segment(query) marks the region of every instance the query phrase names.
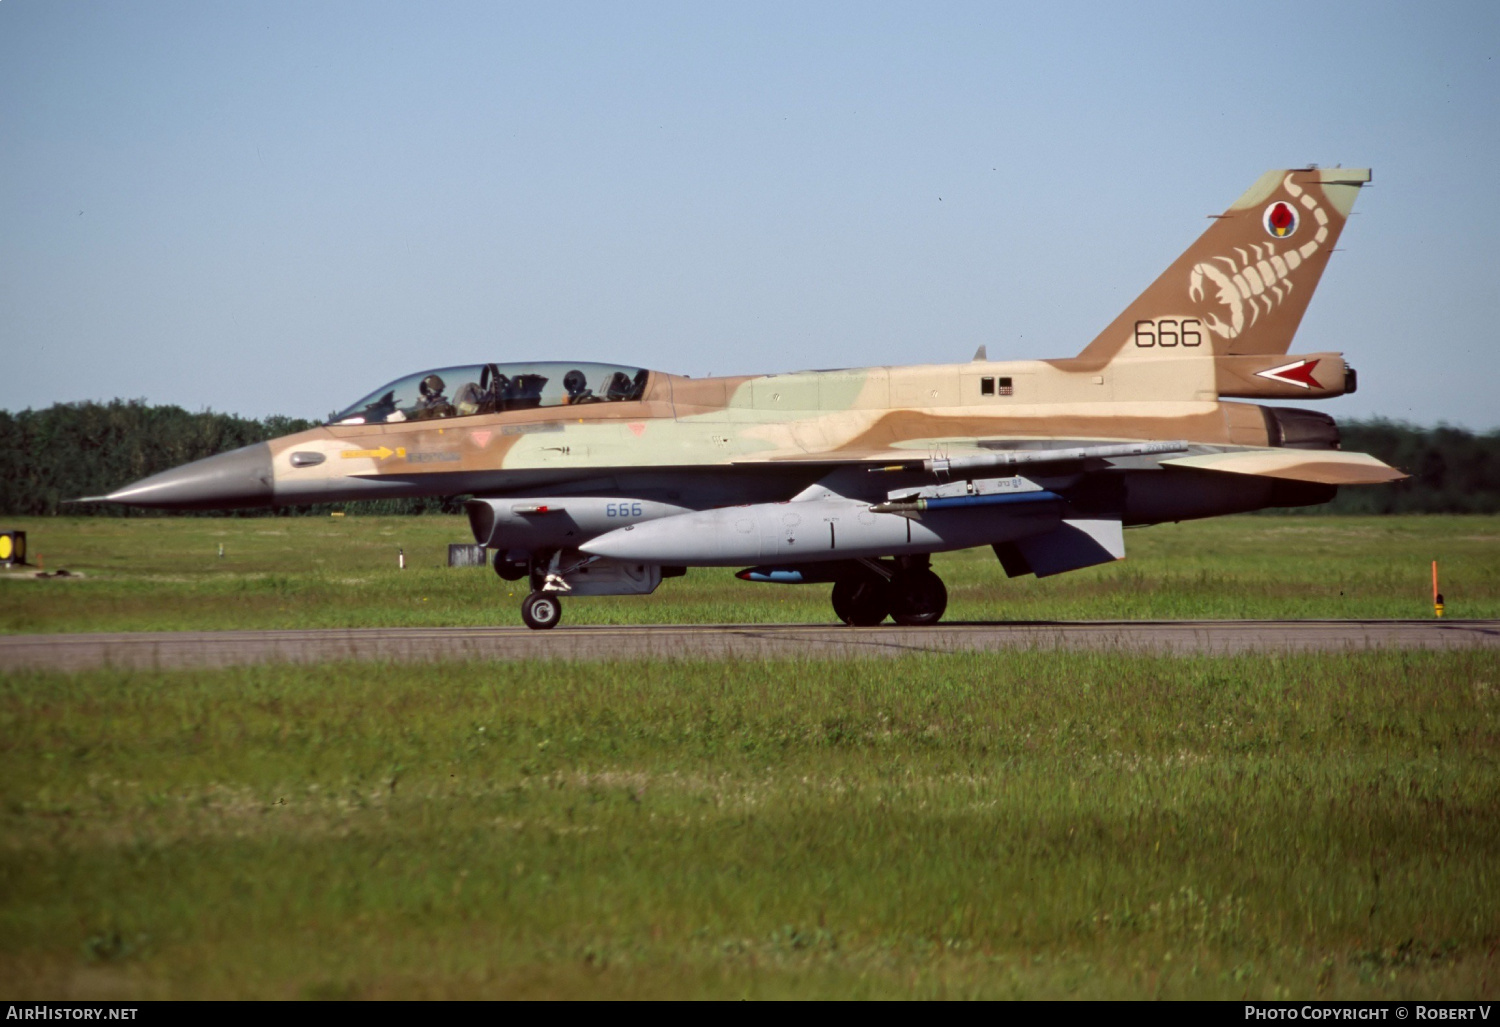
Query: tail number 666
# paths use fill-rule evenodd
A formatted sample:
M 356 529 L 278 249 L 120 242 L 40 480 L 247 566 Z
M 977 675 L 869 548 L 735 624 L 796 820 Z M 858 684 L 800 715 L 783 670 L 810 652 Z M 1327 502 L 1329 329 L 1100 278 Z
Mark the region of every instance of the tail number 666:
M 1142 348 L 1157 347 L 1169 348 L 1178 346 L 1193 347 L 1201 345 L 1202 339 L 1200 330 L 1201 320 L 1194 318 L 1178 319 L 1139 320 L 1135 322 L 1135 345 Z

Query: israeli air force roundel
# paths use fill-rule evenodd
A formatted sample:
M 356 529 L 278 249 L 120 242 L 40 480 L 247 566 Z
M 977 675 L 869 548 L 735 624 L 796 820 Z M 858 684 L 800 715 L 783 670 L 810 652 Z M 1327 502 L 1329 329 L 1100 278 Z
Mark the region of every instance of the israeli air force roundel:
M 1284 201 L 1279 201 L 1266 208 L 1263 217 L 1263 223 L 1268 234 L 1275 238 L 1288 238 L 1294 234 L 1298 226 L 1299 220 L 1295 207 Z

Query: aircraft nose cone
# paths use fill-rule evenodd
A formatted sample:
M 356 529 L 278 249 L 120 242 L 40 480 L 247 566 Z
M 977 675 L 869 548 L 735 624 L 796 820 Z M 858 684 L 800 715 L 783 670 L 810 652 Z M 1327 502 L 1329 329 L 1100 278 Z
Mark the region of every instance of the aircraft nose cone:
M 108 494 L 104 499 L 111 502 L 138 506 L 172 509 L 206 509 L 269 505 L 273 497 L 273 474 L 271 453 L 267 443 L 258 443 L 190 463 L 146 478 Z

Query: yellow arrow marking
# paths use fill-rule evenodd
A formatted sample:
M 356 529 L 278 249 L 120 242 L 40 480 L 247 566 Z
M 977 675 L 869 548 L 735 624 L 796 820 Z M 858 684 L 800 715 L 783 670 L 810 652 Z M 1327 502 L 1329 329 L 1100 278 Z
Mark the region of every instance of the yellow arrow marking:
M 341 457 L 346 459 L 371 458 L 383 460 L 393 455 L 405 459 L 406 453 L 405 447 L 399 447 L 393 451 L 389 447 L 382 446 L 376 449 L 346 450 L 341 452 Z

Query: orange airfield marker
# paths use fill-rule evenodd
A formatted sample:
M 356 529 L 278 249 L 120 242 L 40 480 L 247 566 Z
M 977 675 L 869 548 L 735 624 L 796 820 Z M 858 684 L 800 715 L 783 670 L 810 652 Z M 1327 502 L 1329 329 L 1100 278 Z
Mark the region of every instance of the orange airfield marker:
M 1444 617 L 1444 600 L 1442 595 L 1439 591 L 1438 564 L 1435 559 L 1432 563 L 1432 584 L 1434 611 L 1435 617 L 1440 618 Z

